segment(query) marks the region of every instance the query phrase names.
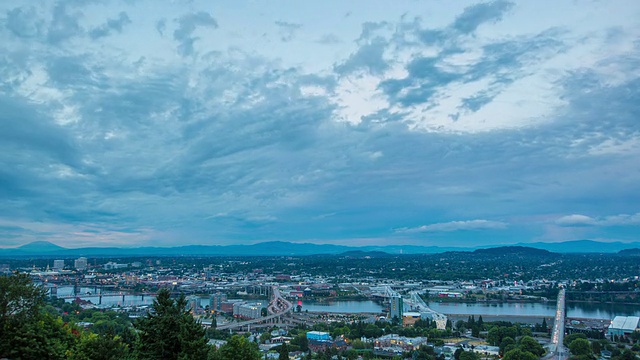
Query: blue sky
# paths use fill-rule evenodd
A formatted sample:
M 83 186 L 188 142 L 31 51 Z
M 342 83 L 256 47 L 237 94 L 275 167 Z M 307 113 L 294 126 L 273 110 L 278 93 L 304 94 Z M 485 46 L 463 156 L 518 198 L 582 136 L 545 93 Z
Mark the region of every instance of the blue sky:
M 30 1 L 1 1 L 0 7 L 0 246 L 10 247 L 44 239 L 67 247 L 253 243 L 274 240 L 352 245 L 383 244 L 458 246 L 583 239 L 633 242 L 640 233 L 640 1 L 529 1 L 525 2 L 347 1 Z

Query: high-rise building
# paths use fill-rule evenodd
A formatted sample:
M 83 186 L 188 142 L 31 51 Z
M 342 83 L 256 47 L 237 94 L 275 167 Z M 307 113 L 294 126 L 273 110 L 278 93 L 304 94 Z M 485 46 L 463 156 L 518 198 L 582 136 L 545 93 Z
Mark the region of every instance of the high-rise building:
M 221 309 L 221 305 L 222 303 L 227 301 L 227 295 L 224 293 L 217 292 L 217 293 L 211 295 L 210 298 L 210 310 L 220 311 Z
M 396 296 L 392 296 L 390 299 L 390 315 L 389 315 L 391 319 L 397 318 L 399 320 L 397 321 L 402 321 L 403 317 L 403 300 L 401 296 L 397 295 Z
M 200 312 L 200 308 L 199 299 L 197 296 L 190 296 L 188 299 L 188 308 L 191 312 L 194 315 L 199 313 Z
M 80 270 L 86 270 L 87 268 L 87 258 L 83 257 L 80 257 L 74 261 L 74 265 L 75 269 Z
M 54 260 L 53 265 L 53 269 L 57 270 L 61 270 L 64 269 L 65 264 L 64 260 Z

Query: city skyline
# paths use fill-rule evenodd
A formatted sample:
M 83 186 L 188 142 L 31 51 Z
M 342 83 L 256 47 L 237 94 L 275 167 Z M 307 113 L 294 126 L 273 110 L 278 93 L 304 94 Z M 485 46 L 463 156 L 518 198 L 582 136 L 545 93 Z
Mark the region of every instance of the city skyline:
M 192 1 L 160 3 L 150 1 L 72 2 L 19 1 L 0 4 L 1 71 L 4 79 L 0 93 L 0 247 L 13 247 L 44 239 L 64 247 L 109 246 L 117 247 L 250 244 L 273 240 L 350 245 L 473 246 L 586 239 L 629 242 L 639 240 L 640 222 L 640 3 L 632 1 L 606 2 L 457 2 L 453 4 L 408 1 L 359 3 L 355 2 L 222 2 Z

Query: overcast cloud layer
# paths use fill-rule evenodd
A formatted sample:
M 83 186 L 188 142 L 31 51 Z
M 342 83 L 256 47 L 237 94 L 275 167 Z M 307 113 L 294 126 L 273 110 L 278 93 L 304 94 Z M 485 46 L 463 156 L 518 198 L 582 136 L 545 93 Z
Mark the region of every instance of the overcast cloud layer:
M 400 244 L 458 246 L 583 239 L 633 241 L 640 235 L 640 1 L 417 2 L 405 1 L 317 1 L 219 2 L 205 1 L 25 1 L 0 2 L 0 246 L 14 246 L 45 239 L 66 247 L 252 243 L 271 240 L 346 244 Z

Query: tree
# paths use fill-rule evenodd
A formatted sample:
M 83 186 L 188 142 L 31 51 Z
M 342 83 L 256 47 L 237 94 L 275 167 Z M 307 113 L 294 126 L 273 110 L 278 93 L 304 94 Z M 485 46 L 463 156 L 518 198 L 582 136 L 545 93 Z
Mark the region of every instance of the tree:
M 464 351 L 460 354 L 459 359 L 460 360 L 478 360 L 478 356 L 475 352 L 471 351 Z
M 586 339 L 582 338 L 578 338 L 574 340 L 569 344 L 569 349 L 572 355 L 580 357 L 592 358 L 593 354 L 590 342 Z
M 74 346 L 80 334 L 78 330 L 69 325 L 65 325 L 60 317 L 55 317 L 47 313 L 40 314 L 36 321 L 31 321 L 21 325 L 22 326 L 12 328 L 10 333 L 2 333 L 3 340 L 0 344 L 0 351 L 3 357 L 14 359 L 66 359 L 66 352 Z
M 77 338 L 72 331 L 78 332 L 70 326 L 65 326 L 60 317 L 47 312 L 43 310 L 46 293 L 43 288 L 32 283 L 31 278 L 25 274 L 13 274 L 8 276 L 0 275 L 0 358 L 45 359 L 63 359 L 67 350 L 73 347 Z
M 547 332 L 548 330 L 548 325 L 546 319 L 547 318 L 543 318 L 543 320 L 541 326 L 541 331 L 543 332 Z
M 307 337 L 306 336 L 306 332 L 302 332 L 298 334 L 291 340 L 290 344 L 300 347 L 300 351 L 307 352 L 309 349 L 309 342 Z
M 537 360 L 540 358 L 539 357 L 527 351 L 524 351 L 519 348 L 516 348 L 506 352 L 503 358 L 503 360 Z
M 212 360 L 261 360 L 261 356 L 257 344 L 253 342 L 248 341 L 244 336 L 235 335 L 230 338 L 228 342 L 215 352 L 213 354 Z
M 543 347 L 534 338 L 530 336 L 523 336 L 519 341 L 519 346 L 523 351 L 527 351 L 539 357 L 543 355 L 545 351 Z
M 516 343 L 514 339 L 510 337 L 504 337 L 500 345 L 499 354 L 502 355 L 509 351 L 514 347 Z
M 455 360 L 460 360 L 460 355 L 465 351 L 462 348 L 458 347 L 455 351 L 453 355 Z
M 112 334 L 104 334 L 100 335 L 87 332 L 83 332 L 80 340 L 69 356 L 69 360 L 118 360 L 127 358 L 129 352 L 127 347 L 119 336 Z
M 136 351 L 139 359 L 207 359 L 208 347 L 204 329 L 187 310 L 187 302 L 182 294 L 177 300 L 170 299 L 170 293 L 168 289 L 161 289 L 153 303 L 152 310 L 146 316 L 139 319 L 134 325 L 139 332 L 139 339 L 136 343 Z
M 8 276 L 0 276 L 0 330 L 9 325 L 27 322 L 37 317 L 40 309 L 44 304 L 46 296 L 46 292 L 43 288 L 32 283 L 31 278 L 26 274 L 15 274 Z
M 289 350 L 287 345 L 286 342 L 283 342 L 278 352 L 279 352 L 279 355 L 278 360 L 288 360 L 289 358 Z
M 501 342 L 502 337 L 501 336 L 499 327 L 495 326 L 497 327 L 492 327 L 488 332 L 487 336 L 487 340 L 491 345 L 496 346 L 500 344 Z
M 586 335 L 582 333 L 571 333 L 573 334 L 568 334 L 568 335 L 564 337 L 564 345 L 569 346 L 570 343 L 576 339 L 580 338 L 583 339 L 587 339 Z

